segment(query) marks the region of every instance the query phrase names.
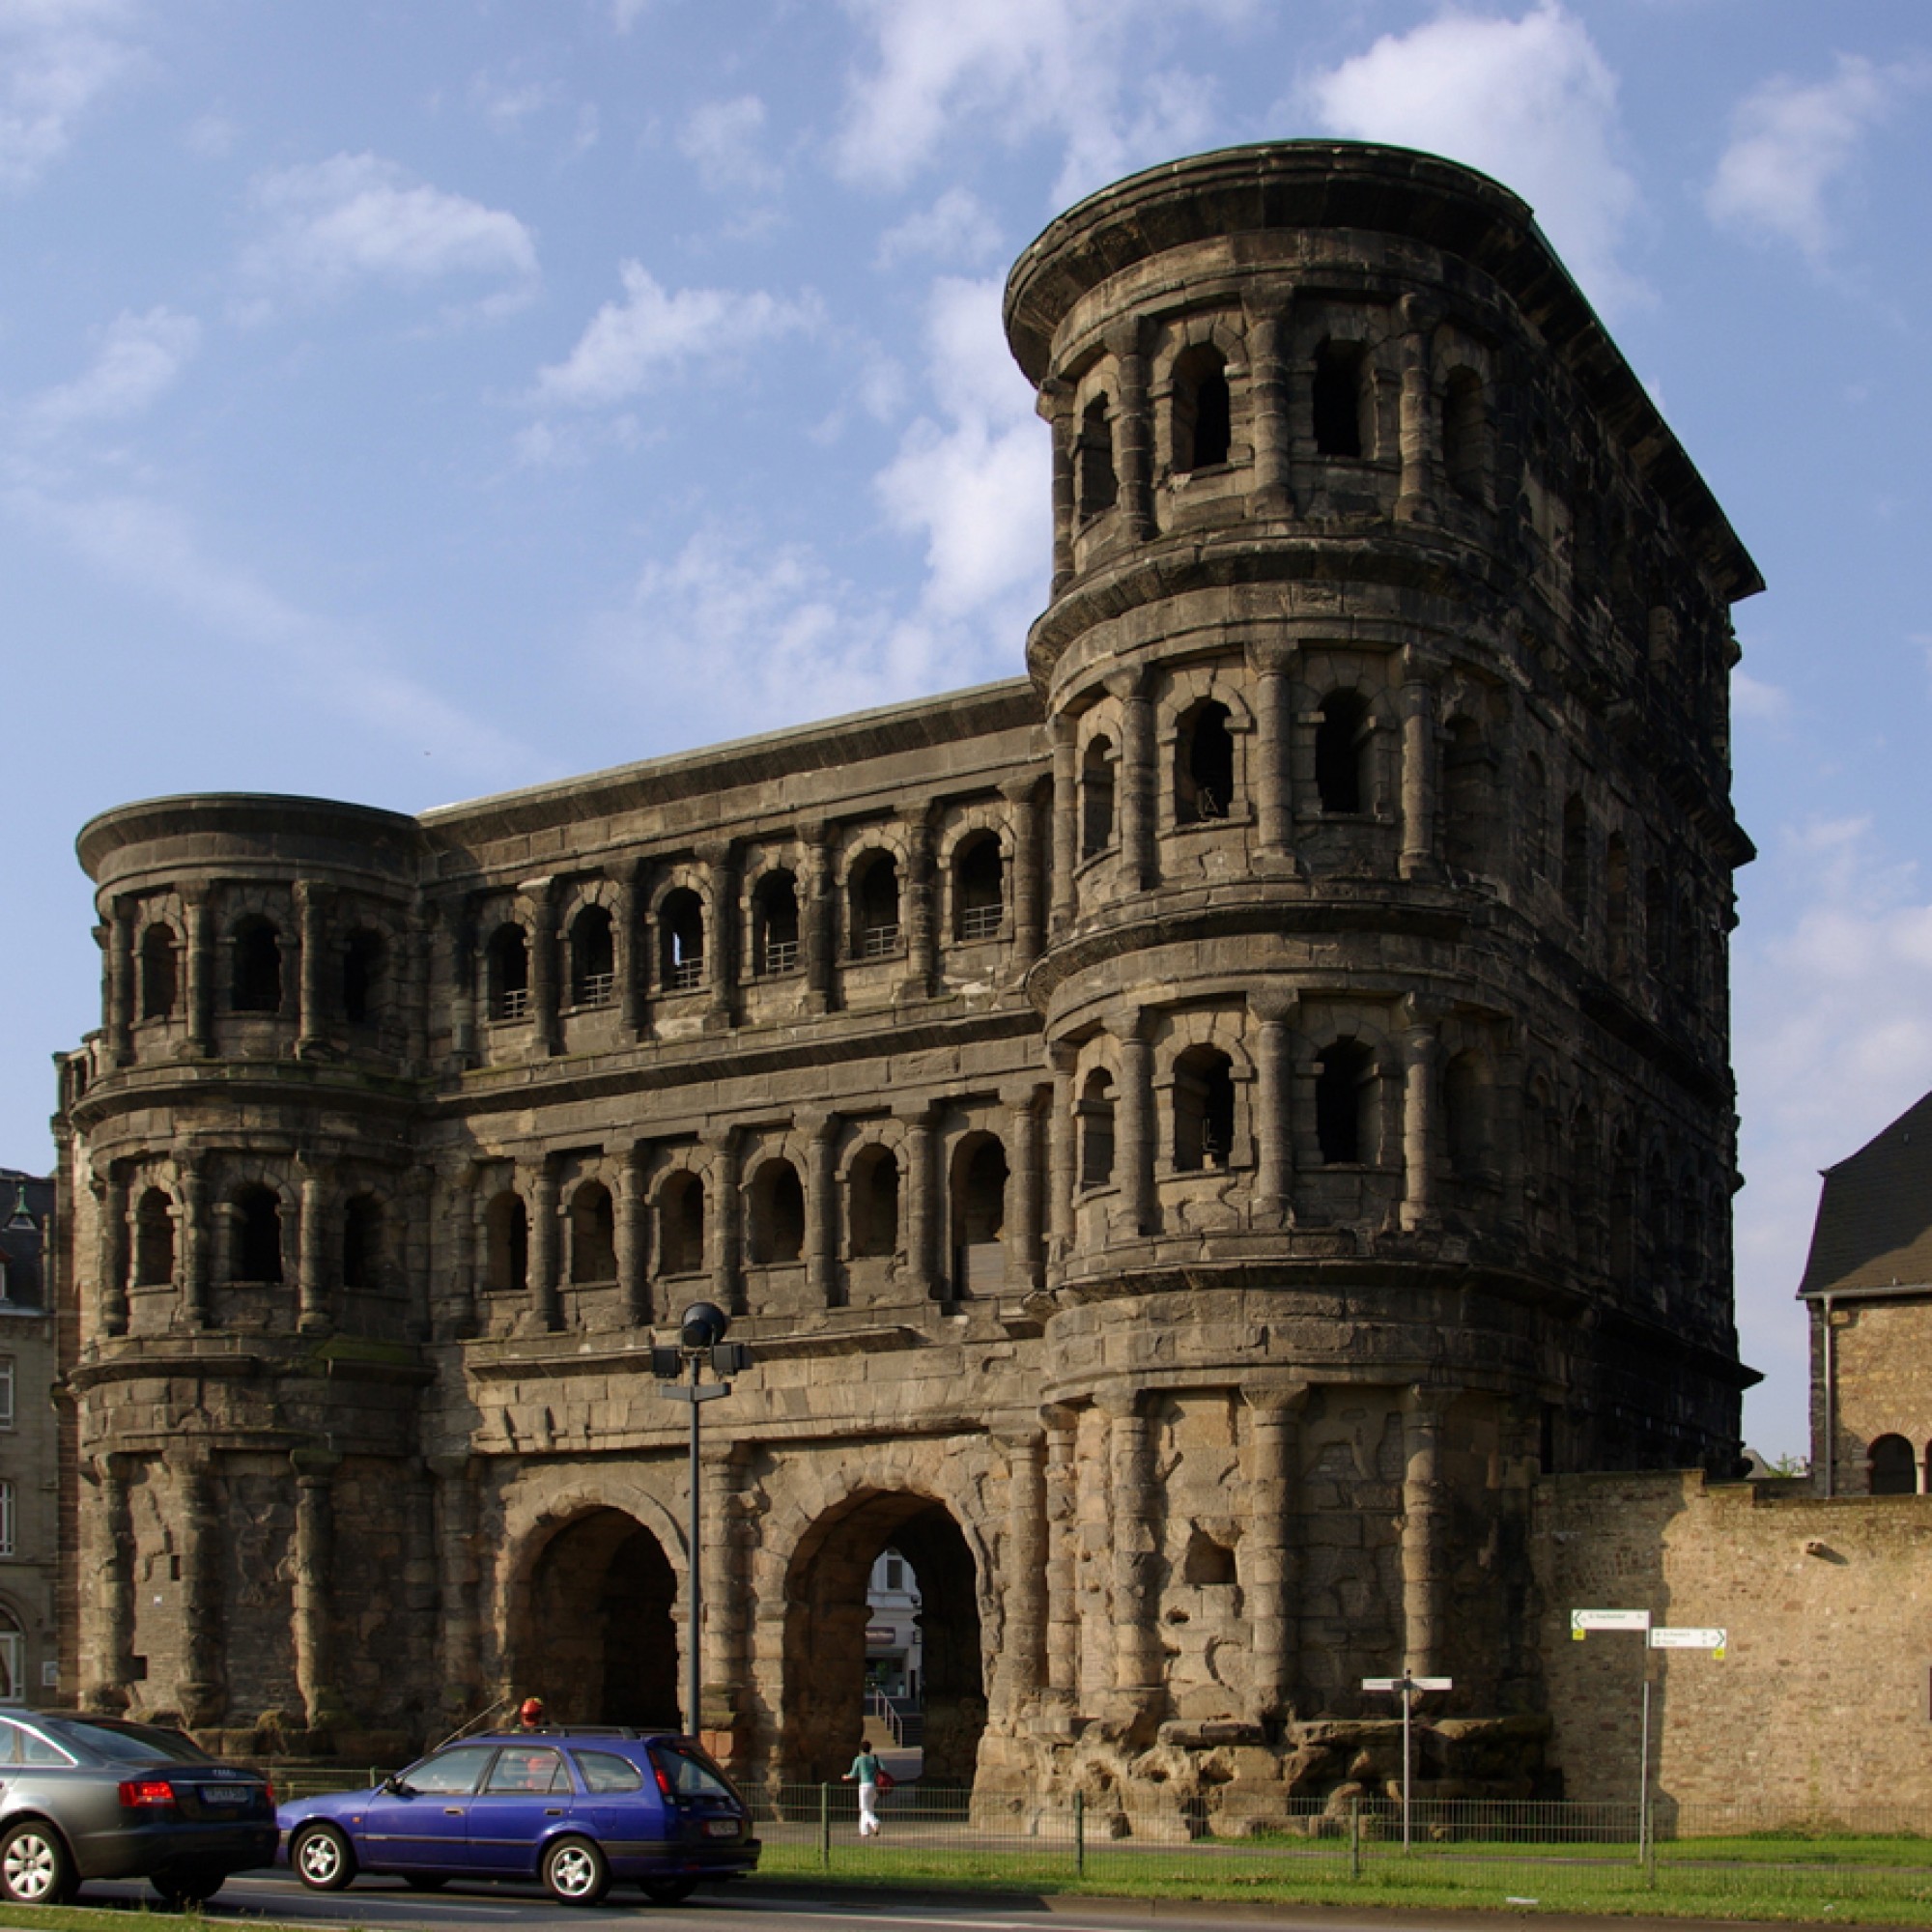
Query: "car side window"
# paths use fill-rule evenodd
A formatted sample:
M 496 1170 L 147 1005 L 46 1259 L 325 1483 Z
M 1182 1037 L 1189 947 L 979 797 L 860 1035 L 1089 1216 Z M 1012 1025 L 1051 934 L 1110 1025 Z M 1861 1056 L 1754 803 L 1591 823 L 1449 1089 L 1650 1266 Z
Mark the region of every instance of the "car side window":
M 581 1749 L 576 1754 L 576 1763 L 586 1791 L 593 1793 L 615 1793 L 636 1791 L 642 1788 L 643 1773 L 636 1764 L 614 1753 Z
M 500 1750 L 484 1788 L 486 1792 L 496 1794 L 539 1795 L 547 1794 L 563 1782 L 560 1754 L 552 1747 L 507 1747 Z
M 0 1719 L 0 1764 L 10 1765 L 19 1762 L 19 1747 L 22 1735 L 18 1725 Z
M 493 1747 L 459 1747 L 427 1759 L 403 1774 L 403 1780 L 412 1791 L 432 1795 L 460 1795 L 473 1792 L 494 1753 Z
M 17 1743 L 18 1762 L 31 1766 L 71 1766 L 75 1760 L 58 1746 L 22 1727 L 11 1725 L 7 1727 L 14 1732 Z

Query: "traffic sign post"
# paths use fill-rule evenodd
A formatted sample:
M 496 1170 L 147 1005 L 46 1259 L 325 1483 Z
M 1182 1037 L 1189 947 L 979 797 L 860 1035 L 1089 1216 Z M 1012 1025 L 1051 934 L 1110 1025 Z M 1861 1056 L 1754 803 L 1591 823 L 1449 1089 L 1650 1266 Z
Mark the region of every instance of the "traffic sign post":
M 1406 1853 L 1411 1848 L 1412 1702 L 1416 1692 L 1451 1690 L 1454 1680 L 1444 1677 L 1417 1677 L 1406 1672 L 1401 1678 L 1368 1678 L 1361 1681 L 1363 1690 L 1400 1693 L 1402 1698 L 1403 1741 L 1403 1842 Z

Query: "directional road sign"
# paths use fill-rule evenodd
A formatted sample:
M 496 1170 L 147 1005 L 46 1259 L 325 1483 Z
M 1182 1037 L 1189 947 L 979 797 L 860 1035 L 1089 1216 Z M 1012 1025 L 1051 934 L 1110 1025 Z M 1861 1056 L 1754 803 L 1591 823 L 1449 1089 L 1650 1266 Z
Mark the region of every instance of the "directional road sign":
M 1721 1660 L 1725 1656 L 1727 1641 L 1727 1630 L 1720 1628 L 1693 1627 L 1660 1627 L 1650 1630 L 1648 1641 L 1651 1648 L 1707 1650 Z
M 1647 1609 L 1574 1608 L 1571 1614 L 1571 1633 L 1574 1640 L 1582 1640 L 1588 1631 L 1646 1632 L 1651 1628 L 1651 1613 Z

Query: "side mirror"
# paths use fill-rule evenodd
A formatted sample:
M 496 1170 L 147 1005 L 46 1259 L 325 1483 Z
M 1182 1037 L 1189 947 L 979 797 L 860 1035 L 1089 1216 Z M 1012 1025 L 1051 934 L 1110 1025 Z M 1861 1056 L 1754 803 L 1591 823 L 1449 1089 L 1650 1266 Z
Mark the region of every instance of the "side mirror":
M 409 1794 L 410 1788 L 398 1775 L 392 1774 L 384 1778 L 379 1788 L 384 1794 L 394 1796 Z

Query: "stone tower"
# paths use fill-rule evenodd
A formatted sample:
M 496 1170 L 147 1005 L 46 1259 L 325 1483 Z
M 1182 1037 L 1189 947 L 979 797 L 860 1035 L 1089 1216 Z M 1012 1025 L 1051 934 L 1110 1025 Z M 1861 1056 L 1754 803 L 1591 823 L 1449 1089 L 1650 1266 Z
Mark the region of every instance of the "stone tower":
M 1245 1796 L 1334 1791 L 1352 1761 L 1334 1730 L 1370 1717 L 1358 1680 L 1404 1667 L 1455 1677 L 1463 1778 L 1526 1790 L 1545 1694 L 1523 1542 L 1537 1472 L 1729 1463 L 1739 1444 L 1727 1228 L 1734 1161 L 1723 944 L 1745 841 L 1727 803 L 1728 605 L 1758 581 L 1717 506 L 1516 197 L 1460 166 L 1382 148 L 1289 142 L 1180 161 L 1093 197 L 1050 227 L 1013 271 L 1007 324 L 1053 435 L 1053 588 L 1020 680 L 410 817 L 312 801 L 208 796 L 123 808 L 82 833 L 106 957 L 104 1027 L 65 1062 L 61 1122 L 82 1522 L 75 1666 L 86 1697 L 311 1749 L 402 1748 L 515 1685 L 575 1720 L 676 1721 L 690 1566 L 704 1577 L 699 1726 L 741 1772 L 819 1777 L 849 1757 L 866 1652 L 864 1579 L 882 1548 L 900 1549 L 923 1586 L 928 1771 L 995 1804 L 1031 1785 L 1171 1807 L 1204 1776 Z M 649 1332 L 700 1293 L 729 1309 L 757 1364 L 709 1415 L 702 1547 L 688 1548 L 681 1426 L 648 1379 Z

